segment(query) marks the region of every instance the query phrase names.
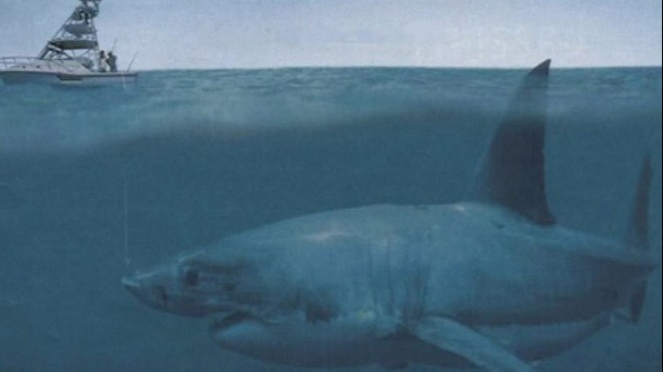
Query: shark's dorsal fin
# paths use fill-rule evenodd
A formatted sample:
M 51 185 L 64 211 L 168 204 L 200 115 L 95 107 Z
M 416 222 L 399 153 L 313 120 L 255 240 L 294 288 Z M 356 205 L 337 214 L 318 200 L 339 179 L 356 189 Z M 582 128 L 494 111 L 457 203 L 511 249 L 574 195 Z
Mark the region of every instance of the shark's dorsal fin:
M 555 223 L 555 219 L 549 210 L 546 198 L 545 185 L 544 152 L 547 90 L 550 60 L 546 60 L 534 68 L 527 76 L 510 104 L 509 111 L 499 126 L 478 171 L 474 186 L 468 199 L 501 205 L 539 224 L 550 225 Z

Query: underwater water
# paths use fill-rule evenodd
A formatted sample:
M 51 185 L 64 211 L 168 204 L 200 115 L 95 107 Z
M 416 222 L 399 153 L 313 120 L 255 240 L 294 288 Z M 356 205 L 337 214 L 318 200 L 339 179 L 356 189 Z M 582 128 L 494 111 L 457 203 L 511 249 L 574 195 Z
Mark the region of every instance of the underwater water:
M 442 204 L 460 200 L 471 185 L 477 164 L 526 71 L 443 69 L 353 68 L 143 72 L 135 86 L 90 88 L 0 85 L 0 371 L 299 371 L 303 369 L 271 365 L 220 349 L 209 339 L 208 320 L 162 314 L 138 303 L 120 284 L 122 275 L 194 248 L 204 246 L 228 235 L 292 217 L 323 211 L 378 204 Z M 551 208 L 560 224 L 619 241 L 625 233 L 641 159 L 648 152 L 652 153 L 654 174 L 650 208 L 650 243 L 661 261 L 661 68 L 559 69 L 552 68 L 550 85 L 546 150 L 547 191 Z M 617 324 L 607 327 L 578 346 L 537 366 L 541 371 L 661 371 L 661 275 L 660 268 L 651 275 L 642 319 L 636 324 Z M 437 367 L 412 365 L 405 371 L 439 371 Z M 381 371 L 382 367 L 368 366 L 346 370 Z

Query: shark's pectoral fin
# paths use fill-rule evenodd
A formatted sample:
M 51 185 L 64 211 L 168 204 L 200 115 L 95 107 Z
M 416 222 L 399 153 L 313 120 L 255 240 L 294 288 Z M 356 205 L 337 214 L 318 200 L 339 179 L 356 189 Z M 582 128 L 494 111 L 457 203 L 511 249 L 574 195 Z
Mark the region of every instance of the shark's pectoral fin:
M 422 320 L 414 330 L 414 334 L 422 341 L 449 352 L 459 355 L 477 366 L 492 372 L 531 372 L 535 371 L 529 365 L 488 338 L 472 329 L 451 319 L 438 317 L 429 317 Z

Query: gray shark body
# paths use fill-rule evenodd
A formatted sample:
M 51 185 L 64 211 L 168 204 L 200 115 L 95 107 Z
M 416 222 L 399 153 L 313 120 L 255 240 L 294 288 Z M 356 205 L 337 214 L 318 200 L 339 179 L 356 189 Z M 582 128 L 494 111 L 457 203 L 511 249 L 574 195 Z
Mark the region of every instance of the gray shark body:
M 393 369 L 416 363 L 444 366 L 478 366 L 491 371 L 530 371 L 528 362 L 560 353 L 587 338 L 624 310 L 626 320 L 636 321 L 642 308 L 646 278 L 654 265 L 645 248 L 650 169 L 646 160 L 636 198 L 633 220 L 627 244 L 621 244 L 558 226 L 545 201 L 543 176 L 544 108 L 549 60 L 530 72 L 492 142 L 468 201 L 450 205 L 417 207 L 376 206 L 321 213 L 288 220 L 236 235 L 147 271 L 123 279 L 125 286 L 145 304 L 160 310 L 187 316 L 220 316 L 210 327 L 211 338 L 221 347 L 273 363 L 310 367 L 342 367 L 376 363 Z

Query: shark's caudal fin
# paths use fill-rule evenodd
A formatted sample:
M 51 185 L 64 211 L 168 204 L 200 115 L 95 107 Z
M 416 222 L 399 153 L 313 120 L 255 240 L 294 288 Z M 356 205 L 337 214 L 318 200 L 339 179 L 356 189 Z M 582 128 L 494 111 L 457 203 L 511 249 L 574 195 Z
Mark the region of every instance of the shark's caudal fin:
M 468 199 L 502 205 L 539 224 L 550 225 L 555 223 L 555 219 L 550 212 L 547 204 L 545 188 L 544 153 L 547 90 L 550 60 L 546 60 L 534 68 L 526 77 L 520 89 L 512 100 L 508 113 L 499 126 L 478 171 L 474 186 Z
M 637 187 L 633 205 L 630 224 L 627 231 L 626 242 L 630 248 L 639 250 L 645 252 L 649 247 L 649 241 L 648 237 L 649 229 L 649 203 L 650 187 L 652 172 L 650 155 L 648 153 L 644 158 L 641 168 L 639 180 Z M 642 281 L 635 288 L 631 295 L 628 311 L 629 313 L 629 320 L 634 323 L 638 321 L 642 313 L 646 291 L 646 281 Z
M 630 247 L 641 250 L 645 250 L 649 247 L 648 236 L 649 229 L 648 224 L 650 186 L 652 174 L 650 155 L 648 153 L 644 158 L 642 164 L 640 174 L 633 205 L 631 219 L 626 238 L 626 242 Z

